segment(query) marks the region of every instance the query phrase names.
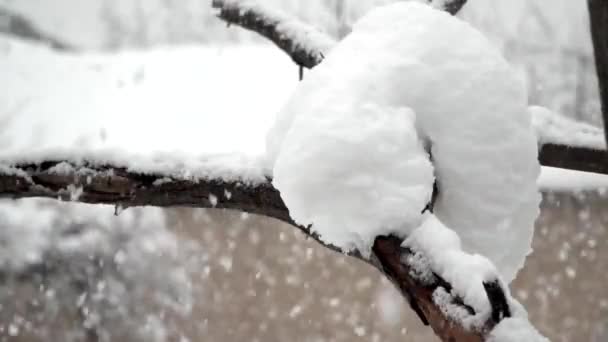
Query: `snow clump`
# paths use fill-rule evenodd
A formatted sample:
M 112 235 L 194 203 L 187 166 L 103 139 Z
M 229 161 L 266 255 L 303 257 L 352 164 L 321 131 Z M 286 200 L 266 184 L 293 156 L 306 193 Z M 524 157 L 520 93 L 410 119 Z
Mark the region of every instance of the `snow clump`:
M 300 224 L 312 224 L 312 228 L 326 242 L 347 250 L 356 250 L 368 255 L 376 235 L 389 234 L 405 237 L 421 224 L 425 207 L 430 200 L 435 179 L 439 190 L 433 213 L 460 237 L 464 252 L 483 254 L 492 261 L 506 281 L 512 281 L 529 251 L 540 198 L 536 185 L 539 170 L 536 141 L 527 109 L 527 92 L 524 82 L 489 41 L 472 26 L 446 13 L 416 2 L 399 2 L 374 9 L 356 24 L 353 32 L 334 48 L 323 62 L 305 78 L 281 112 L 267 138 L 267 166 L 273 170 L 274 183 L 288 207 L 293 219 Z

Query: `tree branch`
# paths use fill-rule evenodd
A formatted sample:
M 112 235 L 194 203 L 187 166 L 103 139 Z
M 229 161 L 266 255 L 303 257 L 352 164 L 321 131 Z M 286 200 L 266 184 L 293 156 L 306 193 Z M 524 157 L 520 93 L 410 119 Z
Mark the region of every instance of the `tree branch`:
M 546 166 L 580 171 L 604 174 L 608 174 L 608 155 L 605 150 L 601 150 L 588 148 L 549 143 L 542 145 L 539 154 L 539 160 L 541 165 Z
M 324 34 L 286 15 L 264 7 L 251 0 L 242 1 L 236 0 L 213 0 L 213 7 L 220 9 L 219 18 L 229 23 L 236 23 L 244 28 L 258 33 L 274 42 L 299 65 L 312 68 L 321 63 L 326 53 L 335 42 L 329 36 L 318 38 Z M 568 139 L 572 134 L 577 135 L 577 130 L 586 135 L 589 130 L 589 126 L 570 120 L 565 123 L 556 113 L 552 118 L 543 117 L 540 121 L 533 117 L 536 130 L 539 135 L 539 159 L 542 165 L 550 166 L 579 171 L 608 174 L 608 166 L 605 155 L 605 144 L 594 139 L 592 144 L 574 144 Z M 466 0 L 429 0 L 433 6 L 444 9 L 454 15 L 466 4 Z M 547 139 L 545 120 L 550 122 L 551 127 L 559 122 L 557 129 L 563 133 L 556 139 Z M 603 42 L 606 47 L 606 59 L 608 59 L 608 45 L 604 38 Z M 608 30 L 608 21 L 604 21 L 604 25 Z M 315 39 L 310 38 L 313 31 Z M 603 78 L 608 80 L 608 74 Z M 555 127 L 551 133 L 556 133 Z
M 338 252 L 342 252 L 339 248 L 325 243 L 307 227 L 296 224 L 291 218 L 278 190 L 272 186 L 270 178 L 265 182 L 252 185 L 236 181 L 224 181 L 219 179 L 197 180 L 180 179 L 157 173 L 145 174 L 130 172 L 126 166 L 97 166 L 93 163 L 73 163 L 62 161 L 37 164 L 16 165 L 0 164 L 0 198 L 48 197 L 66 201 L 76 201 L 88 203 L 114 204 L 118 207 L 149 206 L 167 207 L 178 206 L 231 209 L 278 219 L 295 227 L 324 246 Z M 452 286 L 437 275 L 432 283 L 423 283 L 413 276 L 414 272 L 405 260 L 414 254 L 411 250 L 401 247 L 402 240 L 392 237 L 379 237 L 373 247 L 373 257 L 369 259 L 356 252 L 351 255 L 375 266 L 387 276 L 410 302 L 412 307 L 424 323 L 431 326 L 444 341 L 483 341 L 486 334 L 504 317 L 509 317 L 503 314 L 489 317 L 483 329 L 478 331 L 468 330 L 443 313 L 433 298 L 433 293 L 440 288 L 449 294 Z M 500 299 L 505 297 L 503 289 L 494 287 L 491 291 L 486 289 L 492 307 L 500 307 Z M 475 312 L 455 296 L 452 301 L 473 315 Z
M 325 56 L 337 41 L 314 26 L 306 24 L 290 16 L 275 9 L 263 5 L 254 0 L 212 0 L 212 8 L 219 10 L 217 16 L 229 24 L 235 24 L 249 30 L 257 33 L 273 42 L 282 50 L 289 55 L 296 64 L 310 69 L 321 63 Z M 466 4 L 467 0 L 428 0 L 431 5 L 439 9 L 445 10 L 451 14 L 455 14 Z
M 297 65 L 308 68 L 312 68 L 320 63 L 328 52 L 336 43 L 330 36 L 311 26 L 294 19 L 279 11 L 259 4 L 255 1 L 223 0 L 212 0 L 212 7 L 219 10 L 218 17 L 229 24 L 235 24 L 259 34 L 273 42 L 282 50 L 288 54 Z
M 547 166 L 604 174 L 608 174 L 608 156 L 603 130 L 589 124 L 578 122 L 542 107 L 532 106 L 528 110 L 532 118 L 532 123 L 535 130 L 540 148 L 539 153 L 539 160 L 542 165 Z
M 23 39 L 36 41 L 44 43 L 57 50 L 74 50 L 74 48 L 69 44 L 44 32 L 38 28 L 29 20 L 24 17 L 5 8 L 0 8 L 0 31 Z
M 598 78 L 601 104 L 606 142 L 608 142 L 608 2 L 604 0 L 588 0 L 588 6 L 590 17 L 591 34 L 594 48 L 596 70 Z
M 169 207 L 183 207 L 229 209 L 274 218 L 294 226 L 310 237 L 322 243 L 317 234 L 310 231 L 309 227 L 298 225 L 292 220 L 279 192 L 273 187 L 269 178 L 264 182 L 253 184 L 236 180 L 210 179 L 204 180 L 179 178 L 158 172 L 147 174 L 129 171 L 127 167 L 114 165 L 95 166 L 99 163 L 56 161 L 47 161 L 37 164 L 12 165 L 4 164 L 0 160 L 0 198 L 50 198 L 65 201 L 75 201 L 92 204 L 107 204 L 114 205 L 119 209 L 142 206 Z M 339 248 L 323 243 L 327 248 L 341 252 Z M 355 252 L 353 256 L 361 256 Z
M 486 341 L 488 333 L 503 319 L 511 316 L 504 290 L 497 282 L 484 284 L 489 303 L 493 309 L 490 316 L 479 330 L 469 329 L 465 327 L 453 317 L 448 316 L 434 298 L 435 294 L 439 291 L 450 295 L 452 304 L 457 306 L 472 316 L 476 314 L 474 309 L 452 294 L 452 285 L 433 272 L 433 281 L 429 283 L 423 283 L 413 275 L 417 272 L 407 261 L 416 254 L 408 248 L 402 248 L 402 240 L 395 237 L 377 237 L 373 247 L 374 256 L 379 260 L 380 269 L 398 288 L 425 325 L 430 325 L 434 332 L 442 341 L 475 342 Z
M 141 174 L 130 171 L 125 165 L 110 165 L 100 166 L 95 163 L 78 163 L 63 161 L 46 161 L 38 164 L 13 164 L 0 162 L 0 197 L 20 198 L 27 197 L 45 197 L 92 203 L 114 204 L 120 207 L 151 205 L 156 206 L 182 206 L 231 209 L 262 215 L 278 219 L 294 226 L 330 249 L 340 251 L 336 247 L 323 243 L 309 228 L 295 224 L 278 191 L 272 186 L 269 176 L 266 181 L 254 184 L 218 179 L 182 179 L 160 173 Z M 498 282 L 483 283 L 492 312 L 480 329 L 467 328 L 443 310 L 434 296 L 439 292 L 448 296 L 450 304 L 471 315 L 476 315 L 474 309 L 455 295 L 451 285 L 431 270 L 432 280 L 422 281 L 415 276 L 417 270 L 406 261 L 418 255 L 409 249 L 402 247 L 402 240 L 394 237 L 377 237 L 370 260 L 356 253 L 352 255 L 372 264 L 385 274 L 398 288 L 424 323 L 431 326 L 435 332 L 443 341 L 476 342 L 485 341 L 494 327 L 511 314 L 505 291 Z M 241 2 L 233 0 L 213 0 L 213 7 L 220 9 L 218 16 L 230 23 L 234 23 L 259 33 L 271 40 L 292 57 L 298 65 L 311 68 L 320 63 L 334 42 L 316 30 L 292 20 L 277 12 L 270 12 L 252 2 Z M 559 146 L 549 161 L 559 160 L 576 169 L 602 168 L 582 161 L 575 163 L 567 158 L 577 159 L 562 151 Z M 466 1 L 461 0 L 449 1 L 443 0 L 441 4 L 445 10 L 455 13 Z

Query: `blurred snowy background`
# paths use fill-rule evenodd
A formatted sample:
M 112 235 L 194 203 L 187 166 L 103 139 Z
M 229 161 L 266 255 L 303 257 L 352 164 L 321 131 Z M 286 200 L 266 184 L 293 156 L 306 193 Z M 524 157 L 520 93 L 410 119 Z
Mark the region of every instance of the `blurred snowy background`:
M 327 251 L 282 224 L 266 219 L 223 211 L 144 208 L 130 209 L 115 217 L 114 208 L 40 200 L 0 201 L 0 341 L 363 341 L 436 341 L 429 329 L 422 327 L 401 296 L 368 265 Z M 235 130 L 263 129 L 296 83 L 297 70 L 281 52 L 253 34 L 216 20 L 207 0 L 0 0 L 0 79 L 5 86 L 0 97 L 0 149 L 24 144 L 14 132 L 1 132 L 24 117 L 35 124 L 19 128 L 19 135 L 27 135 L 26 143 L 34 145 L 57 110 L 73 111 L 73 118 L 65 122 L 66 132 L 87 121 L 86 111 L 113 122 L 122 122 L 126 131 L 79 132 L 79 143 L 95 145 L 122 133 L 120 141 L 130 138 L 136 147 L 149 126 L 171 132 L 171 120 L 191 120 L 194 128 L 182 137 L 178 131 L 156 140 L 173 148 L 207 143 L 204 137 L 191 141 L 201 110 L 229 106 L 231 116 L 243 115 L 243 121 L 218 117 L 218 129 Z M 534 242 L 534 252 L 512 287 L 513 293 L 526 305 L 536 326 L 554 341 L 608 341 L 608 294 L 606 290 L 608 258 L 608 199 L 604 188 L 579 187 L 582 175 L 565 176 L 546 171 L 541 182 L 544 199 Z M 600 123 L 599 109 L 585 0 L 522 0 L 500 1 L 470 0 L 461 16 L 488 34 L 529 81 L 530 101 L 596 125 Z M 347 34 L 353 22 L 371 8 L 393 0 L 261 0 L 314 24 L 338 38 Z M 23 40 L 33 26 L 70 51 L 61 51 Z M 154 118 L 145 124 L 129 116 Z M 95 87 L 83 90 L 80 85 L 84 81 Z M 234 149 L 250 145 L 235 141 Z

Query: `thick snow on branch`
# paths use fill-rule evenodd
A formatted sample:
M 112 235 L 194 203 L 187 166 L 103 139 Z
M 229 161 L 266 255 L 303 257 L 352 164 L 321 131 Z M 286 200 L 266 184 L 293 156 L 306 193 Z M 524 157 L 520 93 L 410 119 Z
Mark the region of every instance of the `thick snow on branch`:
M 132 52 L 114 56 L 98 55 L 77 56 L 57 54 L 47 49 L 4 38 L 0 43 L 11 47 L 1 51 L 0 69 L 6 89 L 0 95 L 0 164 L 5 166 L 36 164 L 65 161 L 76 166 L 100 167 L 111 166 L 142 174 L 157 174 L 181 180 L 210 179 L 248 183 L 265 182 L 268 174 L 261 162 L 264 151 L 264 135 L 282 101 L 298 82 L 291 71 L 291 62 L 278 51 L 268 48 L 249 47 L 224 49 L 218 48 L 183 48 L 176 50 L 159 50 L 146 53 Z M 247 55 L 250 63 L 242 63 L 242 55 Z M 265 68 L 249 66 L 261 64 L 269 66 Z
M 504 292 L 505 285 L 499 282 L 500 277 L 494 265 L 486 258 L 477 254 L 469 254 L 462 251 L 461 240 L 455 232 L 446 227 L 433 214 L 426 214 L 422 224 L 411 233 L 403 243 L 402 247 L 410 249 L 413 253 L 404 261 L 412 267 L 417 277 L 422 283 L 433 283 L 438 274 L 453 287 L 448 294 L 447 289 L 438 290 L 433 294 L 433 298 L 446 315 L 469 329 L 481 330 L 492 314 L 492 309 L 484 287 L 484 283 L 498 283 Z M 473 309 L 474 315 L 461 306 L 454 303 L 455 297 Z
M 233 23 L 254 31 L 269 39 L 288 54 L 300 66 L 311 68 L 320 63 L 328 52 L 337 42 L 327 34 L 312 26 L 303 23 L 275 9 L 265 6 L 254 0 L 213 0 L 213 7 L 219 10 L 218 16 L 229 23 Z
M 586 123 L 578 122 L 546 108 L 537 106 L 530 106 L 529 111 L 532 117 L 532 122 L 538 138 L 539 145 L 550 144 L 561 144 L 573 147 L 587 148 L 597 150 L 606 150 L 606 143 L 604 137 L 604 132 L 602 129 Z
M 275 112 L 297 83 L 290 70 L 291 61 L 271 49 L 254 47 L 222 49 L 183 48 L 175 51 L 154 51 L 146 53 L 128 53 L 117 56 L 67 56 L 4 38 L 0 43 L 9 46 L 0 62 L 0 70 L 5 78 L 7 91 L 0 94 L 0 103 L 5 112 L 0 113 L 0 192 L 2 197 L 49 197 L 67 200 L 130 206 L 145 205 L 166 206 L 179 205 L 236 209 L 266 215 L 294 224 L 278 191 L 268 183 L 273 171 L 262 162 L 264 151 L 264 134 L 273 121 Z M 486 301 L 459 303 L 468 293 L 466 284 L 460 284 L 435 261 L 435 267 L 445 282 L 435 296 L 420 304 L 427 320 L 435 327 L 446 321 L 438 305 L 440 298 L 449 299 L 449 307 L 467 311 L 468 306 L 487 313 Z M 386 126 L 388 133 L 405 128 L 415 130 L 411 120 L 415 108 L 382 111 L 366 108 L 380 117 L 400 115 L 392 127 Z M 426 286 L 412 282 L 409 271 L 404 273 L 392 272 L 391 279 L 401 284 L 404 293 L 428 290 Z M 391 263 L 393 271 L 404 267 L 394 249 L 382 255 L 382 269 Z M 401 146 L 410 146 L 425 159 L 424 144 L 417 145 L 412 136 L 399 137 L 393 136 Z M 493 279 L 491 271 L 470 275 L 477 279 Z M 363 197 L 365 203 L 374 206 L 373 199 L 388 193 L 379 191 L 374 197 Z M 396 173 L 406 166 L 405 162 L 391 166 Z M 384 153 L 398 153 L 385 145 Z M 480 285 L 475 284 L 476 294 L 481 298 Z M 374 254 L 378 255 L 382 248 L 374 248 Z M 352 164 L 356 170 L 364 165 Z M 401 240 L 394 244 L 398 251 Z M 335 175 L 337 182 L 344 180 Z
M 535 342 L 549 342 L 530 323 L 525 310 L 510 294 L 508 288 L 500 278 L 497 270 L 487 258 L 477 254 L 469 254 L 463 251 L 459 237 L 432 214 L 427 214 L 422 225 L 411 233 L 402 246 L 412 252 L 403 261 L 412 268 L 412 272 L 419 281 L 431 284 L 437 281 L 438 277 L 450 284 L 450 288 L 438 286 L 433 292 L 432 298 L 441 311 L 454 322 L 474 331 L 490 331 L 488 341 L 497 342 L 514 342 L 518 341 Z M 494 326 L 487 326 L 494 322 L 499 322 Z
M 9 166 L 48 163 L 54 165 L 64 160 L 73 166 L 105 169 L 114 168 L 176 180 L 213 179 L 219 181 L 237 181 L 249 184 L 265 182 L 273 173 L 261 163 L 264 152 L 264 136 L 274 119 L 274 114 L 297 84 L 289 60 L 271 48 L 248 47 L 217 49 L 185 48 L 146 52 L 131 52 L 118 55 L 89 55 L 75 56 L 58 54 L 45 48 L 2 37 L 0 44 L 11 48 L 3 49 L 0 67 L 7 90 L 0 95 L 0 102 L 3 110 L 0 114 L 0 167 L 4 175 L 24 171 Z M 47 83 L 52 79 L 52 87 Z
M 514 74 L 510 66 L 486 38 L 466 23 L 446 13 L 416 2 L 400 2 L 373 10 L 356 25 L 353 32 L 303 81 L 281 113 L 268 138 L 269 163 L 274 163 L 274 180 L 294 219 L 301 224 L 311 223 L 322 239 L 346 249 L 357 249 L 364 254 L 368 252 L 375 236 L 389 233 L 402 237 L 407 236 L 419 224 L 432 192 L 435 177 L 439 190 L 434 209 L 436 214 L 461 236 L 465 251 L 481 253 L 494 262 L 507 281 L 512 280 L 528 254 L 539 201 L 536 183 L 538 174 L 537 145 L 527 110 L 525 85 Z M 466 87 L 453 87 L 453 83 L 466 84 Z M 498 246 L 496 236 L 502 237 Z
M 12 47 L 0 64 L 10 90 L 0 95 L 0 101 L 7 112 L 0 114 L 0 138 L 3 148 L 0 158 L 0 185 L 4 196 L 47 196 L 69 200 L 130 205 L 185 205 L 239 209 L 277 218 L 293 224 L 278 192 L 267 183 L 272 171 L 259 162 L 264 149 L 263 135 L 272 122 L 274 112 L 296 83 L 289 70 L 290 62 L 278 54 L 255 48 L 229 50 L 188 48 L 177 51 L 157 51 L 143 54 L 132 53 L 116 57 L 103 56 L 77 57 L 59 55 L 23 44 L 7 41 Z M 440 289 L 436 299 L 451 298 L 448 306 L 467 311 L 467 305 L 487 313 L 486 302 L 459 303 L 467 293 L 467 288 L 435 263 L 440 275 L 456 283 L 445 292 L 452 297 L 443 296 Z M 393 111 L 376 111 L 379 116 L 402 115 L 390 132 L 404 128 L 413 129 L 411 108 Z M 425 291 L 427 287 L 411 281 L 408 271 L 393 278 L 405 291 Z M 382 255 L 385 267 L 390 261 L 397 269 L 404 266 L 396 253 Z M 446 322 L 444 316 L 434 316 L 425 310 L 428 321 L 439 326 Z M 472 274 L 475 279 L 493 279 L 491 271 Z M 416 145 L 410 135 L 394 141 Z M 431 296 L 425 308 L 439 306 Z M 422 143 L 414 149 L 426 158 Z M 51 88 L 48 84 L 49 79 L 54 80 Z M 241 58 L 246 52 L 248 59 Z M 481 291 L 478 283 L 474 288 Z
M 531 106 L 528 110 L 532 118 L 533 125 L 537 136 L 540 150 L 539 157 L 541 164 L 546 166 L 595 173 L 608 174 L 608 155 L 603 130 L 591 125 L 573 120 L 543 107 Z M 591 178 L 580 176 L 586 179 Z

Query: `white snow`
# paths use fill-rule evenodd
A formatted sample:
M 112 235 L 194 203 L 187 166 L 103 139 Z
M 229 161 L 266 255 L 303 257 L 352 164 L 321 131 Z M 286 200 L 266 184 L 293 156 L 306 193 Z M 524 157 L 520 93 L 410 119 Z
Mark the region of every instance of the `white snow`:
M 512 317 L 505 318 L 491 331 L 489 341 L 494 342 L 549 342 L 530 323 L 525 310 L 511 295 L 509 289 L 501 279 L 497 270 L 490 260 L 478 254 L 470 254 L 462 251 L 459 237 L 432 214 L 426 214 L 422 225 L 411 233 L 401 246 L 411 249 L 414 254 L 403 261 L 413 268 L 414 275 L 422 282 L 433 281 L 437 274 L 453 286 L 449 293 L 444 287 L 438 287 L 433 293 L 433 300 L 445 315 L 466 328 L 479 331 L 484 328 L 492 312 L 492 308 L 485 290 L 482 284 L 497 282 L 502 288 L 511 312 Z M 472 316 L 462 305 L 455 302 L 454 298 L 459 298 L 464 303 L 472 307 L 475 312 Z
M 435 206 L 436 215 L 461 237 L 464 251 L 485 255 L 494 263 L 507 281 L 512 280 L 528 254 L 540 197 L 535 184 L 539 171 L 536 140 L 527 110 L 525 84 L 483 35 L 461 20 L 422 4 L 400 2 L 373 10 L 356 25 L 353 32 L 331 51 L 322 64 L 309 73 L 279 115 L 267 141 L 268 167 L 274 167 L 274 183 L 280 191 L 294 219 L 301 224 L 313 224 L 313 228 L 325 241 L 350 250 L 356 248 L 367 254 L 373 236 L 390 232 L 404 236 L 419 224 L 433 184 L 433 173 L 423 146 L 430 150 L 440 191 Z
M 43 47 L 0 36 L 0 74 L 7 91 L 0 93 L 0 145 L 0 169 L 3 174 L 18 172 L 9 165 L 19 162 L 35 162 L 51 158 L 58 160 L 67 159 L 77 164 L 85 159 L 93 164 L 112 163 L 133 167 L 135 171 L 164 173 L 177 177 L 201 178 L 214 176 L 260 181 L 272 174 L 259 160 L 264 151 L 264 133 L 273 122 L 275 113 L 297 84 L 293 63 L 273 46 L 260 47 L 256 46 L 203 48 L 198 47 L 164 48 L 143 52 L 127 52 L 117 55 L 63 55 Z M 573 172 L 562 182 L 552 175 L 560 171 L 544 172 L 539 181 L 541 188 L 574 188 L 584 179 L 584 189 L 607 184 L 600 175 L 585 175 Z M 133 82 L 135 75 L 139 75 L 139 82 Z M 568 138 L 562 133 L 558 138 Z M 61 167 L 70 166 L 64 162 Z
M 285 143 L 281 153 L 285 156 L 278 159 L 274 169 L 274 185 L 278 188 L 294 219 L 303 224 L 313 224 L 313 229 L 321 235 L 323 240 L 346 250 L 358 250 L 367 254 L 376 236 L 394 233 L 404 237 L 408 227 L 417 225 L 420 214 L 430 199 L 434 177 L 431 164 L 422 144 L 418 141 L 414 124 L 414 112 L 405 108 L 378 107 L 372 104 L 359 103 L 348 101 L 344 93 L 344 102 L 325 102 L 324 110 L 313 110 L 298 122 L 298 128 L 293 130 L 289 138 L 297 143 Z
M 528 318 L 528 314 L 521 304 L 510 297 L 509 304 L 512 311 L 512 317 L 503 319 L 491 332 L 487 342 L 551 342 L 547 338 L 541 335 L 531 324 Z
M 608 190 L 608 175 L 583 172 L 569 170 L 549 167 L 543 167 L 537 183 L 540 189 L 544 191 L 604 191 Z
M 487 342 L 518 342 L 522 341 L 529 342 L 551 342 L 547 338 L 541 335 L 531 324 L 528 319 L 519 317 L 507 318 L 500 322 L 491 333 Z
M 606 146 L 604 132 L 602 129 L 586 123 L 579 122 L 543 107 L 537 106 L 531 106 L 527 109 L 532 117 L 533 125 L 537 135 L 540 144 L 554 143 L 555 144 L 563 144 L 575 147 L 584 147 L 601 150 L 605 150 Z
M 427 214 L 421 226 L 411 232 L 407 239 L 403 242 L 403 246 L 412 250 L 415 254 L 404 261 L 413 267 L 416 272 L 416 276 L 423 282 L 433 282 L 434 276 L 433 271 L 453 286 L 452 293 L 448 293 L 443 290 L 436 291 L 433 295 L 435 301 L 446 315 L 459 322 L 469 328 L 481 328 L 491 313 L 491 308 L 483 286 L 483 282 L 491 282 L 499 280 L 498 272 L 490 260 L 478 254 L 468 254 L 461 249 L 461 241 L 454 231 L 448 228 L 432 214 Z M 476 314 L 472 316 L 461 306 L 453 304 L 453 296 L 457 296 L 474 309 Z
M 9 165 L 19 162 L 35 162 L 49 159 L 112 164 L 125 165 L 139 172 L 157 172 L 176 178 L 218 177 L 263 182 L 271 173 L 272 164 L 262 164 L 260 156 L 264 153 L 264 133 L 272 124 L 274 114 L 298 83 L 293 63 L 273 46 L 161 48 L 145 52 L 127 52 L 117 55 L 61 55 L 44 47 L 0 37 L 0 76 L 6 88 L 0 97 L 0 143 L 0 170 L 3 174 L 18 172 Z M 400 138 L 395 131 L 413 129 L 406 116 L 421 123 L 418 107 L 419 101 L 411 101 L 417 106 L 386 106 L 386 113 L 370 104 L 364 107 L 375 118 L 359 117 L 361 124 L 383 117 L 385 124 L 389 115 L 403 113 L 386 128 L 386 139 L 396 139 L 401 149 L 413 153 L 420 152 L 419 142 L 410 136 Z M 544 168 L 538 183 L 543 190 L 569 188 L 589 189 L 608 186 L 608 176 L 588 174 Z M 379 58 L 367 49 L 349 57 L 342 70 L 345 80 L 327 83 L 327 97 L 318 102 L 318 110 L 339 106 L 337 95 L 352 90 L 349 85 L 370 75 L 351 73 L 362 61 L 353 59 Z M 380 156 L 367 152 L 377 146 L 361 146 L 359 155 L 368 155 L 369 164 L 357 163 L 352 170 L 361 170 L 360 176 L 368 175 L 368 184 L 375 182 L 384 188 L 389 186 L 381 177 L 371 178 L 373 167 L 365 169 L 364 165 L 381 165 Z M 369 192 L 361 197 L 365 207 L 359 213 L 367 216 L 369 206 L 382 210 L 377 198 L 385 200 L 399 191 L 397 186 L 385 191 Z M 421 85 L 420 97 L 426 97 L 430 88 L 435 99 L 445 97 L 445 87 L 422 81 L 422 75 L 410 74 L 406 77 Z M 326 74 L 340 63 L 331 58 L 308 76 L 303 86 L 309 89 L 319 83 L 317 73 Z M 391 202 L 386 208 L 394 218 L 416 214 L 412 208 L 423 206 L 424 199 L 418 199 L 418 203 L 408 202 L 400 214 L 395 211 L 398 201 Z M 361 94 L 375 93 L 379 99 L 388 88 L 371 82 L 359 82 Z M 385 175 L 406 167 L 407 157 L 392 158 L 403 162 L 378 171 Z M 428 182 L 433 181 L 430 174 L 420 173 L 419 177 L 427 183 L 419 188 L 421 196 L 428 196 Z M 354 39 L 350 37 L 344 44 L 357 45 L 366 28 L 360 24 Z M 71 164 L 63 163 L 53 169 L 60 173 L 70 171 Z M 314 167 L 308 166 L 294 174 L 315 174 Z M 320 207 L 332 200 L 324 197 L 313 204 Z M 379 73 L 380 64 L 370 62 L 369 69 Z M 425 53 L 421 51 L 404 64 L 413 63 Z M 423 170 L 427 162 L 413 158 Z M 291 118 L 283 114 L 284 125 L 289 126 Z M 89 173 L 89 169 L 77 167 L 77 172 Z M 344 103 L 345 108 L 361 105 L 356 103 Z M 327 151 L 344 158 L 342 151 Z M 363 133 L 374 135 L 370 125 Z M 395 84 L 398 89 L 409 89 L 402 84 Z M 388 42 L 381 40 L 371 44 L 382 45 Z M 383 153 L 399 153 L 386 148 Z M 416 194 L 414 187 L 409 187 L 410 194 Z M 383 227 L 387 232 L 397 227 Z M 469 172 L 464 162 L 463 173 Z M 357 178 L 349 171 L 347 177 Z M 292 99 L 291 107 L 299 103 Z M 313 92 L 307 97 L 321 95 Z M 482 166 L 477 158 L 473 163 Z
M 71 161 L 77 164 L 85 160 L 97 164 L 117 164 L 142 172 L 157 172 L 168 176 L 196 178 L 213 177 L 251 181 L 264 181 L 266 172 L 260 162 L 264 149 L 264 133 L 270 127 L 274 115 L 297 82 L 296 68 L 284 54 L 273 46 L 219 47 L 212 48 L 196 47 L 165 48 L 144 52 L 126 52 L 116 55 L 71 55 L 59 54 L 46 48 L 0 36 L 0 74 L 5 90 L 0 95 L 0 164 L 6 167 L 19 162 L 37 162 L 50 159 Z

